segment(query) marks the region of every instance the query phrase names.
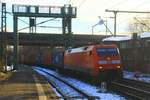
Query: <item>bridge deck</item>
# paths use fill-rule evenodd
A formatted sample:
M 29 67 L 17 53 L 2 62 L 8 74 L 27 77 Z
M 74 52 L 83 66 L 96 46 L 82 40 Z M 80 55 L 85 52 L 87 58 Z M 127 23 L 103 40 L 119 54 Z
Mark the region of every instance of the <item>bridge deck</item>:
M 63 46 L 64 44 L 64 42 L 63 42 L 65 38 L 63 37 L 66 37 L 62 34 L 49 34 L 39 33 L 35 34 L 27 33 L 19 33 L 19 45 L 36 45 L 51 46 Z M 88 45 L 89 44 L 92 42 L 92 37 L 94 41 L 96 43 L 100 43 L 103 37 L 104 39 L 105 37 L 105 35 L 93 35 L 95 36 L 89 35 L 73 35 L 72 38 L 74 42 L 73 44 L 76 46 Z M 7 35 L 7 41 L 8 39 L 7 43 L 10 45 L 14 44 L 13 43 L 13 32 L 8 32 L 6 33 Z M 0 34 L 1 36 L 1 31 Z

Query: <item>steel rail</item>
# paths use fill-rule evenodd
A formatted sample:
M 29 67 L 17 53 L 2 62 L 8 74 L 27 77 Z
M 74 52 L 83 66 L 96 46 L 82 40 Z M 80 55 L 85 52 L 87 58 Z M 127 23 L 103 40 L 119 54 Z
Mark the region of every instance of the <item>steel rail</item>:
M 100 98 L 96 96 L 92 96 L 83 91 L 76 87 L 72 85 L 66 81 L 50 73 L 49 73 L 46 71 L 39 69 L 37 69 L 53 77 L 62 82 L 76 91 L 85 97 L 86 98 L 78 97 L 67 97 L 61 92 L 59 88 L 56 87 L 58 86 L 55 86 L 52 82 L 48 81 L 53 84 L 51 85 L 54 86 L 61 95 L 62 95 L 65 100 L 69 100 L 68 99 L 70 100 L 72 98 L 73 99 L 74 98 L 85 99 L 85 98 L 89 100 L 99 100 Z
M 130 80 L 126 79 L 119 79 L 121 80 L 113 81 L 111 83 L 111 89 L 114 91 L 116 91 L 127 96 L 128 97 L 133 98 L 137 100 L 149 100 L 150 98 L 150 88 L 148 88 L 150 85 L 150 84 L 146 83 L 133 80 L 129 79 Z M 144 89 L 144 85 L 146 85 L 145 87 Z

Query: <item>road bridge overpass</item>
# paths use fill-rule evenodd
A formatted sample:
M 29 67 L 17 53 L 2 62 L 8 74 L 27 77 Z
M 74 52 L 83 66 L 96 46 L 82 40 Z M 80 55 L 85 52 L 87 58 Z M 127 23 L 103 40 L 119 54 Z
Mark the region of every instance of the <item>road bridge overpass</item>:
M 35 46 L 33 45 L 40 46 L 64 46 L 64 42 L 65 36 L 62 34 L 52 34 L 36 33 L 37 34 L 29 33 L 19 33 L 19 45 L 26 46 Z M 72 37 L 73 41 L 73 45 L 75 46 L 79 46 L 91 44 L 93 39 L 94 43 L 100 43 L 103 37 L 104 39 L 105 37 L 105 35 L 93 35 L 95 36 L 89 35 L 83 35 L 73 34 Z M 7 44 L 12 45 L 13 45 L 14 37 L 14 36 L 13 32 L 8 32 L 4 34 L 8 35 L 7 36 Z M 1 36 L 1 31 L 0 34 Z

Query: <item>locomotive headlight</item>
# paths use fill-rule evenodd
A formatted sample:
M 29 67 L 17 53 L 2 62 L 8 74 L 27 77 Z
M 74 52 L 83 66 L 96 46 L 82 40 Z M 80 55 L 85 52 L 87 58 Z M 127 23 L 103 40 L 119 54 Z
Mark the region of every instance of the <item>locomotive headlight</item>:
M 117 66 L 117 68 L 122 68 L 119 66 Z
M 99 69 L 102 69 L 104 67 L 100 66 Z

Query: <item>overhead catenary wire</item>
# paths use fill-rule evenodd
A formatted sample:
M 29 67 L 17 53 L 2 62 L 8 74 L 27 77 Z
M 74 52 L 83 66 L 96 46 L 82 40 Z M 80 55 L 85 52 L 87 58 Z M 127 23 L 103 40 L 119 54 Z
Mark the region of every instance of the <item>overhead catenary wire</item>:
M 130 9 L 129 10 L 133 9 L 132 10 L 138 9 L 136 8 L 139 7 L 137 8 L 144 6 L 146 4 L 148 4 L 146 3 L 150 1 L 148 0 L 147 0 L 143 2 L 134 7 Z M 129 18 L 125 18 L 125 19 L 117 24 L 117 25 L 120 24 L 126 20 L 130 19 Z M 119 17 L 118 19 L 120 19 L 124 17 L 123 15 L 123 17 Z
M 72 5 L 73 5 L 74 0 L 69 0 L 68 3 Z
M 118 6 L 124 4 L 122 3 L 126 2 L 130 0 L 122 0 L 112 5 L 112 6 L 108 8 L 106 9 L 110 9 Z
M 25 21 L 19 18 L 18 19 L 28 25 L 30 24 Z
M 144 1 L 136 6 L 135 6 L 129 10 L 133 9 L 131 10 L 136 9 L 137 9 L 138 6 L 138 8 L 144 6 L 146 4 L 147 4 L 148 1 L 146 1 L 148 0 Z M 126 19 L 127 20 L 131 18 L 132 17 L 128 18 L 130 17 L 126 18 L 125 19 L 118 23 L 117 22 L 117 26 L 120 26 L 118 27 L 122 26 L 120 24 L 124 23 Z M 122 19 L 122 17 L 118 17 L 120 18 L 116 18 L 118 19 Z M 124 16 L 123 17 L 124 19 Z
M 17 19 L 23 22 L 28 25 L 28 24 L 30 24 L 25 21 L 19 18 Z M 8 14 L 12 16 L 13 16 L 12 12 L 5 12 Z M 1 12 L 1 11 L 0 10 L 0 12 Z
M 69 0 L 69 4 L 71 4 L 71 0 Z
M 54 19 L 51 19 L 44 21 L 41 22 L 36 24 L 36 26 L 42 24 L 46 22 L 51 21 L 57 18 L 52 18 Z M 19 31 L 29 28 L 30 27 L 25 27 L 18 30 Z
M 137 7 L 139 8 L 139 7 L 143 6 L 148 3 L 147 3 L 149 0 L 146 0 L 146 1 L 141 2 L 137 6 L 134 6 L 134 7 L 129 9 L 129 10 L 137 9 Z M 115 6 L 121 5 L 121 2 L 123 4 L 123 1 L 125 1 L 125 0 L 121 1 L 111 7 L 109 7 L 108 9 L 112 8 L 113 7 Z M 121 18 L 119 17 L 120 20 L 122 17 Z M 127 1 L 127 0 L 126 0 Z
M 134 7 L 129 9 L 130 10 L 134 10 L 143 6 L 147 4 L 148 1 L 149 3 L 149 0 L 147 0 L 145 1 L 138 4 L 138 5 Z M 119 17 L 120 20 L 122 17 Z
M 59 29 L 57 28 L 62 29 L 62 27 L 50 26 L 38 26 L 36 27 L 48 28 L 56 28 Z
M 86 0 L 84 0 L 79 4 L 78 9 L 80 9 L 83 4 L 84 4 Z

